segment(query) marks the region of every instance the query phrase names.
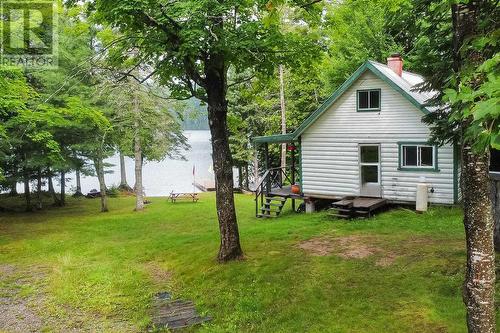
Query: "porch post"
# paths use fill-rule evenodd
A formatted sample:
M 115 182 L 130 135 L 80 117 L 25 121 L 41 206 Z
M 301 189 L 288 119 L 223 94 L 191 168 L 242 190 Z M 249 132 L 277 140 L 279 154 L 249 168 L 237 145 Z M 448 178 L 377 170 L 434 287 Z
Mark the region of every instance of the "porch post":
M 265 164 L 266 170 L 269 170 L 269 164 L 270 166 L 269 159 L 269 149 L 267 141 L 264 145 Z
M 269 147 L 267 141 L 264 145 L 265 164 L 266 170 L 267 171 L 268 171 L 270 167 L 269 154 Z M 266 187 L 267 195 L 271 190 L 271 188 L 270 177 L 267 177 Z
M 258 150 L 258 146 L 256 143 L 255 147 L 255 151 L 253 164 L 254 170 L 254 190 L 257 190 L 257 186 L 258 186 L 260 181 L 259 173 L 259 169 Z

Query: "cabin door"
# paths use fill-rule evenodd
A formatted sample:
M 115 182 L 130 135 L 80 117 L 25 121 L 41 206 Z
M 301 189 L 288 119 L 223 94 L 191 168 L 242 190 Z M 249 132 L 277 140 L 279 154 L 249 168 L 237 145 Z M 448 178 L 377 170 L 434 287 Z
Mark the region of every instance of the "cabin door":
M 377 197 L 381 197 L 380 157 L 380 144 L 361 144 L 359 147 L 360 182 L 360 196 Z

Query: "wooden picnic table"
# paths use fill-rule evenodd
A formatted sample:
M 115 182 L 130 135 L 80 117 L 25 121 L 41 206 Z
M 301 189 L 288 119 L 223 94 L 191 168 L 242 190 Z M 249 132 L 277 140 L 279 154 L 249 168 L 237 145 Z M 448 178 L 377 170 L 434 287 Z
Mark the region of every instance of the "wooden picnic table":
M 178 200 L 183 199 L 185 199 L 192 200 L 195 204 L 199 199 L 198 194 L 196 193 L 177 193 L 171 192 L 169 196 L 169 198 L 173 204 L 174 203 Z

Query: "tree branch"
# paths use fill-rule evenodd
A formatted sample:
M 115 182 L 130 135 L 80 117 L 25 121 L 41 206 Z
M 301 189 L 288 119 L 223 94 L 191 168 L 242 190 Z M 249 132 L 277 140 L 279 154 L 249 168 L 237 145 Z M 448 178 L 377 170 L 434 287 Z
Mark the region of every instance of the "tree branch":
M 247 82 L 253 79 L 256 75 L 257 74 L 255 74 L 251 75 L 251 76 L 241 80 L 234 82 L 230 84 L 229 83 L 227 87 L 230 88 L 234 86 L 239 85 L 239 84 Z
M 315 4 L 324 1 L 322 0 L 313 0 L 310 2 L 300 6 L 300 8 L 306 8 Z

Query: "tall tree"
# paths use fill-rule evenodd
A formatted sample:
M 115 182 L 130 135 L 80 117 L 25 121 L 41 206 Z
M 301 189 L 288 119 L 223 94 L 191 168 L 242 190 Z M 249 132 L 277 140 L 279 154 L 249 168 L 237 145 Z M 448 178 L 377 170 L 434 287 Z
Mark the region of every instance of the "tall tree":
M 416 33 L 397 37 L 403 38 L 407 47 L 412 50 L 412 65 L 426 75 L 428 81 L 420 88 L 439 92 L 429 104 L 436 106 L 436 110 L 424 120 L 431 124 L 434 140 L 439 143 L 451 142 L 460 146 L 462 163 L 461 183 L 467 251 L 467 269 L 465 277 L 463 298 L 467 311 L 467 323 L 469 332 L 495 332 L 494 286 L 495 282 L 495 256 L 493 244 L 493 225 L 489 176 L 489 148 L 500 146 L 499 133 L 499 110 L 500 96 L 498 64 L 498 26 L 499 8 L 496 1 L 454 1 L 440 0 L 432 1 L 423 0 L 414 2 L 411 13 L 403 20 L 408 26 L 408 30 Z
M 453 46 L 453 68 L 456 74 L 454 86 L 451 86 L 448 95 L 456 114 L 460 116 L 461 126 L 464 133 L 462 140 L 462 192 L 464 203 L 464 221 L 467 245 L 467 268 L 464 291 L 464 300 L 467 310 L 467 321 L 469 332 L 495 332 L 495 254 L 493 242 L 493 221 L 489 174 L 489 150 L 490 142 L 497 141 L 499 133 L 498 86 L 498 76 L 493 80 L 497 91 L 496 98 L 490 98 L 491 91 L 485 92 L 484 82 L 491 79 L 486 79 L 483 73 L 477 73 L 476 69 L 488 58 L 488 48 L 484 48 L 487 44 L 496 45 L 495 36 L 488 36 L 488 31 L 483 31 L 485 15 L 490 15 L 492 7 L 487 5 L 487 1 L 470 1 L 452 4 Z M 482 39 L 475 45 L 470 42 L 478 37 Z M 494 70 L 488 74 L 499 75 Z
M 99 89 L 103 95 L 111 95 L 115 97 L 112 101 L 107 102 L 110 109 L 110 116 L 113 126 L 113 134 L 121 154 L 134 158 L 135 183 L 134 190 L 136 194 L 136 212 L 144 209 L 144 203 L 142 177 L 143 163 L 150 161 L 161 161 L 168 157 L 174 159 L 184 159 L 183 150 L 188 149 L 187 139 L 183 134 L 180 124 L 176 116 L 176 109 L 181 106 L 173 101 L 162 98 L 163 93 L 158 87 L 145 85 L 136 73 L 133 77 L 116 74 L 108 78 Z
M 291 43 L 291 39 L 281 34 L 275 18 L 275 4 L 271 1 L 261 1 L 251 2 L 240 0 L 221 1 L 213 0 L 194 0 L 166 3 L 150 0 L 143 1 L 131 0 L 97 0 L 95 4 L 99 18 L 117 27 L 128 37 L 127 42 L 134 43 L 139 52 L 138 58 L 143 59 L 152 64 L 161 79 L 161 84 L 167 85 L 177 98 L 186 98 L 193 96 L 207 103 L 216 182 L 216 201 L 221 239 L 218 260 L 222 262 L 241 258 L 243 254 L 240 243 L 234 203 L 232 162 L 227 127 L 227 113 L 228 69 L 232 66 L 239 71 L 250 68 L 272 69 L 279 63 L 283 54 L 279 50 L 285 50 L 290 61 L 298 58 L 297 46 L 308 48 L 307 43 Z

